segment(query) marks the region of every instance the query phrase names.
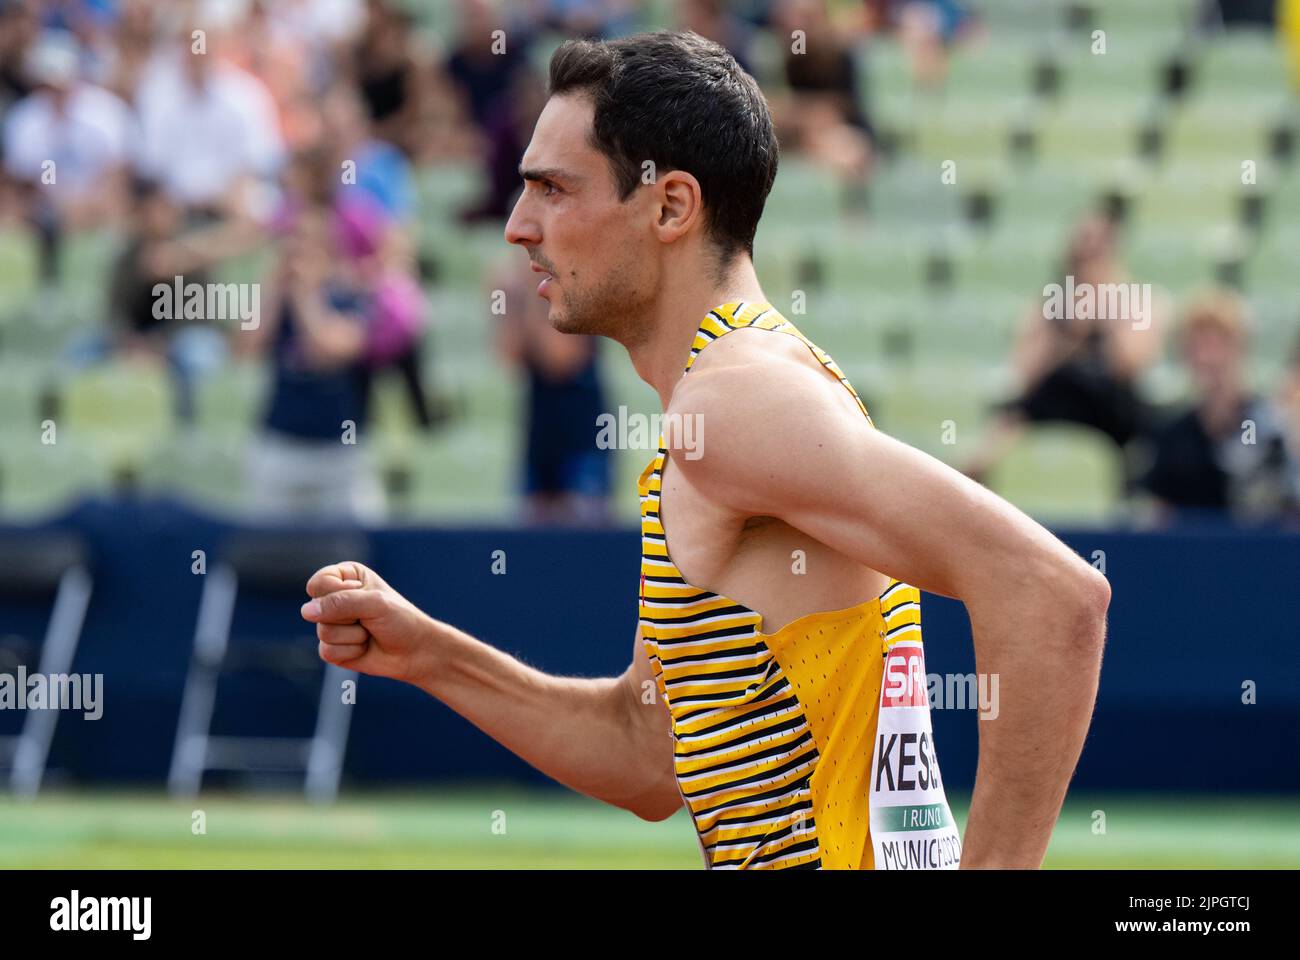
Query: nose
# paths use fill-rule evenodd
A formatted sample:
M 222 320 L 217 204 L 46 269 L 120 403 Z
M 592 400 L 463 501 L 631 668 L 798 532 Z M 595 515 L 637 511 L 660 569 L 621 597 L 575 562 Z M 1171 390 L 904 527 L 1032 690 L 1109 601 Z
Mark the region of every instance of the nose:
M 526 189 L 518 197 L 506 224 L 504 234 L 507 243 L 525 245 L 536 245 L 540 243 L 540 230 L 535 220 L 529 213 Z

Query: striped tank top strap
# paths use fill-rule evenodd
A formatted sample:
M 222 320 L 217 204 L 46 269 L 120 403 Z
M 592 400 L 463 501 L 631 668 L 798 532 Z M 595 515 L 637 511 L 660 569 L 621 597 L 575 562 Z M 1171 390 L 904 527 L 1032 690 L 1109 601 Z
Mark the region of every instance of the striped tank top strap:
M 708 344 L 734 330 L 749 327 L 772 330 L 795 336 L 806 345 L 818 361 L 829 370 L 852 396 L 869 424 L 874 428 L 874 423 L 862 399 L 833 359 L 778 312 L 770 303 L 738 301 L 719 306 L 709 312 L 696 332 L 684 370 L 684 374 L 690 371 L 698 355 Z

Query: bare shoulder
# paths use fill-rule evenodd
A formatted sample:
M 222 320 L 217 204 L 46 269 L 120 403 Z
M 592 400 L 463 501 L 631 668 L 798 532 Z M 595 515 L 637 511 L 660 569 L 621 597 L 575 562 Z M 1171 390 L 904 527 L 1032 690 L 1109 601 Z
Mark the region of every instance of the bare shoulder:
M 674 391 L 666 415 L 665 442 L 673 460 L 692 483 L 743 507 L 751 498 L 755 509 L 760 507 L 758 492 L 792 468 L 801 455 L 833 444 L 846 432 L 870 429 L 851 397 L 797 337 L 770 330 L 741 329 L 731 332 L 703 350 Z
M 746 328 L 733 331 L 713 342 L 698 354 L 688 375 L 683 377 L 673 395 L 669 410 L 691 404 L 725 405 L 737 390 L 745 394 L 744 400 L 749 403 L 758 398 L 747 394 L 760 393 L 774 402 L 788 401 L 789 395 L 811 384 L 826 382 L 833 388 L 835 383 L 825 378 L 822 366 L 805 343 L 795 336 L 778 331 Z

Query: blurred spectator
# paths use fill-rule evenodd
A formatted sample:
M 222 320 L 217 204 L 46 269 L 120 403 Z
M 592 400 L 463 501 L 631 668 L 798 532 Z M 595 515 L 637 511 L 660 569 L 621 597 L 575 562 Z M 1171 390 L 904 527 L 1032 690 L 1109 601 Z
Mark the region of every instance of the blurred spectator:
M 319 112 L 314 101 L 309 72 L 309 52 L 303 38 L 282 30 L 275 30 L 267 0 L 237 0 L 236 6 L 243 8 L 232 29 L 237 33 L 238 41 L 222 45 L 222 51 L 227 61 L 257 79 L 266 89 L 275 105 L 279 135 L 289 151 L 302 147 L 319 136 Z
M 419 151 L 411 158 L 421 164 L 468 161 L 477 158 L 482 152 L 480 133 L 468 117 L 467 108 L 459 82 L 449 74 L 446 63 L 439 59 L 430 64 L 427 86 L 428 94 L 420 120 L 424 135 Z
M 946 80 L 949 50 L 974 32 L 979 24 L 976 17 L 963 0 L 866 0 L 868 29 L 874 32 L 890 32 L 896 35 L 908 55 L 914 84 L 921 89 L 933 90 L 942 87 Z
M 313 90 L 322 88 L 338 77 L 338 65 L 344 62 L 366 23 L 367 13 L 365 0 L 259 0 L 269 21 L 269 29 L 276 40 L 300 45 L 305 52 L 309 85 Z
M 752 74 L 754 69 L 751 53 L 752 29 L 745 21 L 733 14 L 726 0 L 678 0 L 677 17 L 679 29 L 692 31 L 719 44 L 728 50 L 743 69 Z
M 422 149 L 420 119 L 423 113 L 427 70 L 416 39 L 410 15 L 394 6 L 389 0 L 368 0 L 366 19 L 352 55 L 352 73 L 368 111 L 374 135 L 399 147 L 410 156 L 419 156 Z
M 171 41 L 144 71 L 137 97 L 144 137 L 139 162 L 143 174 L 159 181 L 170 198 L 182 206 L 189 220 L 209 220 L 231 215 L 265 217 L 271 202 L 267 189 L 277 175 L 285 157 L 274 101 L 264 85 L 250 74 L 222 60 L 221 51 L 227 41 L 216 26 L 206 34 L 205 52 L 193 52 L 188 32 Z
M 344 81 L 331 86 L 321 101 L 321 143 L 331 154 L 328 161 L 332 174 L 338 182 L 342 201 L 351 195 L 360 194 L 372 201 L 390 222 L 392 228 L 406 233 L 415 221 L 416 203 L 411 166 L 405 155 L 390 142 L 373 136 L 363 104 L 354 87 Z M 353 175 L 344 180 L 344 164 L 349 162 Z
M 1200 27 L 1209 30 L 1238 27 L 1271 29 L 1275 25 L 1279 0 L 1200 0 L 1199 5 Z
M 520 69 L 514 73 L 510 90 L 494 102 L 484 132 L 482 146 L 487 176 L 485 196 L 476 204 L 460 212 L 460 220 L 465 223 L 474 223 L 486 220 L 503 220 L 508 217 L 519 186 L 519 163 L 546 100 L 545 81 L 529 69 Z
M 633 32 L 636 28 L 636 3 L 632 0 L 536 0 L 533 9 L 533 14 L 539 27 L 568 37 L 594 39 L 610 39 Z
M 490 0 L 458 0 L 460 18 L 457 43 L 447 59 L 446 70 L 454 82 L 464 105 L 466 114 L 480 131 L 490 137 L 490 128 L 502 102 L 515 88 L 516 74 L 529 68 L 528 51 L 533 38 L 527 21 L 500 16 Z M 495 48 L 494 31 L 504 31 L 503 46 Z
M 405 241 L 390 225 L 381 209 L 370 200 L 358 199 L 334 208 L 335 233 L 344 257 L 339 266 L 361 294 L 366 330 L 365 360 L 369 390 L 369 376 L 391 370 L 401 377 L 416 420 L 421 429 L 431 429 L 443 416 L 443 405 L 431 403 L 422 356 L 429 306 L 414 273 Z
M 844 185 L 847 210 L 862 208 L 873 156 L 871 127 L 859 104 L 857 68 L 852 41 L 829 18 L 826 0 L 779 0 L 773 11 L 773 26 L 783 57 L 783 69 L 789 92 L 769 97 L 778 136 L 784 150 L 803 153 L 833 171 Z M 800 47 L 791 38 L 795 30 L 802 31 Z
M 523 468 L 524 519 L 535 524 L 606 524 L 612 516 L 609 497 L 612 450 L 597 447 L 598 417 L 608 411 L 598 368 L 597 338 L 559 333 L 550 325 L 547 303 L 536 295 L 534 282 L 538 275 L 523 266 L 502 272 L 496 287 L 504 291 L 507 308 L 497 328 L 497 350 L 504 363 L 522 372 L 526 382 L 525 392 Z
M 1158 500 L 1161 515 L 1166 518 L 1183 511 L 1226 511 L 1241 519 L 1275 517 L 1286 507 L 1294 489 L 1288 489 L 1285 434 L 1278 409 L 1244 385 L 1242 365 L 1247 348 L 1247 328 L 1243 305 L 1237 296 L 1218 290 L 1197 296 L 1186 307 L 1177 342 L 1195 389 L 1195 404 L 1171 416 L 1152 433 L 1153 461 L 1140 483 Z
M 1046 297 L 1025 314 L 1013 351 L 1013 364 L 1018 382 L 1018 396 L 998 406 L 993 426 L 978 447 L 979 452 L 963 471 L 981 482 L 1032 422 L 1070 422 L 1090 427 L 1107 436 L 1126 457 L 1129 444 L 1145 429 L 1149 410 L 1136 388 L 1137 379 L 1159 358 L 1168 309 L 1164 292 L 1152 289 L 1149 306 L 1139 294 L 1125 296 L 1128 308 L 1124 316 L 1103 316 L 1110 311 L 1101 307 L 1104 291 L 1116 284 L 1134 287 L 1118 256 L 1114 223 L 1100 215 L 1089 215 L 1075 228 L 1068 251 L 1060 289 L 1091 292 L 1094 309 L 1057 311 L 1049 308 Z
M 223 333 L 215 324 L 227 318 L 205 317 L 196 322 L 187 321 L 180 309 L 160 310 L 156 287 L 160 283 L 170 289 L 178 276 L 186 283 L 208 283 L 207 267 L 225 255 L 233 239 L 243 248 L 242 238 L 232 238 L 226 228 L 214 227 L 192 233 L 188 238 L 180 239 L 180 210 L 153 182 L 141 180 L 133 184 L 133 200 L 124 242 L 113 266 L 108 301 L 109 329 L 85 332 L 71 344 L 66 357 L 75 367 L 100 361 L 120 352 L 132 360 L 165 362 L 171 372 L 175 393 L 175 415 L 185 425 L 194 422 L 197 379 L 217 369 L 227 359 Z
M 108 33 L 99 52 L 101 83 L 124 100 L 134 105 L 143 73 L 153 58 L 159 30 L 157 6 L 150 0 L 122 0 L 117 19 Z
M 383 492 L 368 458 L 366 441 L 369 405 L 362 295 L 339 275 L 328 207 L 313 202 L 296 213 L 269 288 L 263 297 L 261 324 L 256 329 L 237 332 L 235 342 L 241 353 L 266 348 L 273 378 L 260 432 L 251 443 L 247 484 L 253 512 L 266 516 L 306 515 L 376 522 L 384 516 Z
M 414 247 L 411 229 L 415 216 L 415 200 L 409 165 L 404 154 L 390 143 L 368 137 L 368 122 L 356 90 L 344 82 L 334 85 L 323 99 L 323 136 L 318 150 L 305 154 L 318 167 L 303 174 L 314 183 L 309 191 L 330 207 L 335 241 L 344 260 L 339 264 L 365 294 L 370 346 L 366 360 L 373 373 L 392 369 L 402 377 L 417 423 L 427 430 L 441 417 L 441 404 L 432 404 L 425 381 L 422 351 L 428 305 L 415 277 Z
M 28 60 L 32 47 L 41 31 L 34 0 L 17 0 L 13 2 L 0 4 L 0 112 L 7 110 L 12 103 L 25 97 L 32 91 L 33 85 L 28 75 Z
M 54 30 L 43 35 L 29 53 L 27 68 L 35 89 L 11 108 L 4 126 L 4 159 L 6 173 L 19 185 L 19 207 L 39 238 L 41 282 L 57 286 L 59 257 L 65 232 L 102 226 L 120 213 L 124 201 L 127 154 L 133 136 L 132 119 L 127 106 L 112 93 L 79 79 L 79 49 L 68 33 Z

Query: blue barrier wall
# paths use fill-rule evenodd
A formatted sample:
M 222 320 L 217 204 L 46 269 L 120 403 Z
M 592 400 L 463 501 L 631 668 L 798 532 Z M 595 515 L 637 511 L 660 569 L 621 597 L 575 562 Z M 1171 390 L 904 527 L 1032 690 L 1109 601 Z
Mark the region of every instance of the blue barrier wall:
M 1300 791 L 1300 534 L 1209 530 L 1158 533 L 1060 533 L 1085 558 L 1104 550 L 1113 596 L 1099 703 L 1074 783 L 1074 789 Z M 206 550 L 210 570 L 232 526 L 170 502 L 86 502 L 48 528 L 78 531 L 91 547 L 95 587 L 74 670 L 104 674 L 104 716 L 92 722 L 73 712 L 61 716 L 47 781 L 162 783 L 169 765 L 202 579 L 191 572 L 193 550 Z M 639 545 L 636 531 L 392 529 L 370 534 L 371 565 L 417 605 L 544 670 L 575 676 L 615 675 L 627 667 L 635 628 Z M 376 783 L 479 778 L 546 779 L 444 706 L 404 684 L 362 677 L 345 767 L 348 781 Z M 310 730 L 320 684 L 231 677 L 221 688 L 214 732 L 301 735 Z M 975 670 L 969 626 L 962 604 L 926 593 L 922 606 L 929 672 L 966 673 Z M 933 715 L 939 754 L 950 789 L 967 790 L 974 781 L 979 720 L 974 710 L 936 710 Z M 315 652 L 314 630 L 297 617 L 302 595 L 279 602 L 249 596 L 240 603 L 235 631 L 260 636 L 300 636 L 305 649 Z M 36 611 L 0 604 L 0 634 L 31 631 Z M 506 574 L 491 573 L 494 550 L 505 550 Z M 1242 704 L 1243 682 L 1255 681 L 1257 704 Z M 10 732 L 19 718 L 10 711 L 0 732 Z

